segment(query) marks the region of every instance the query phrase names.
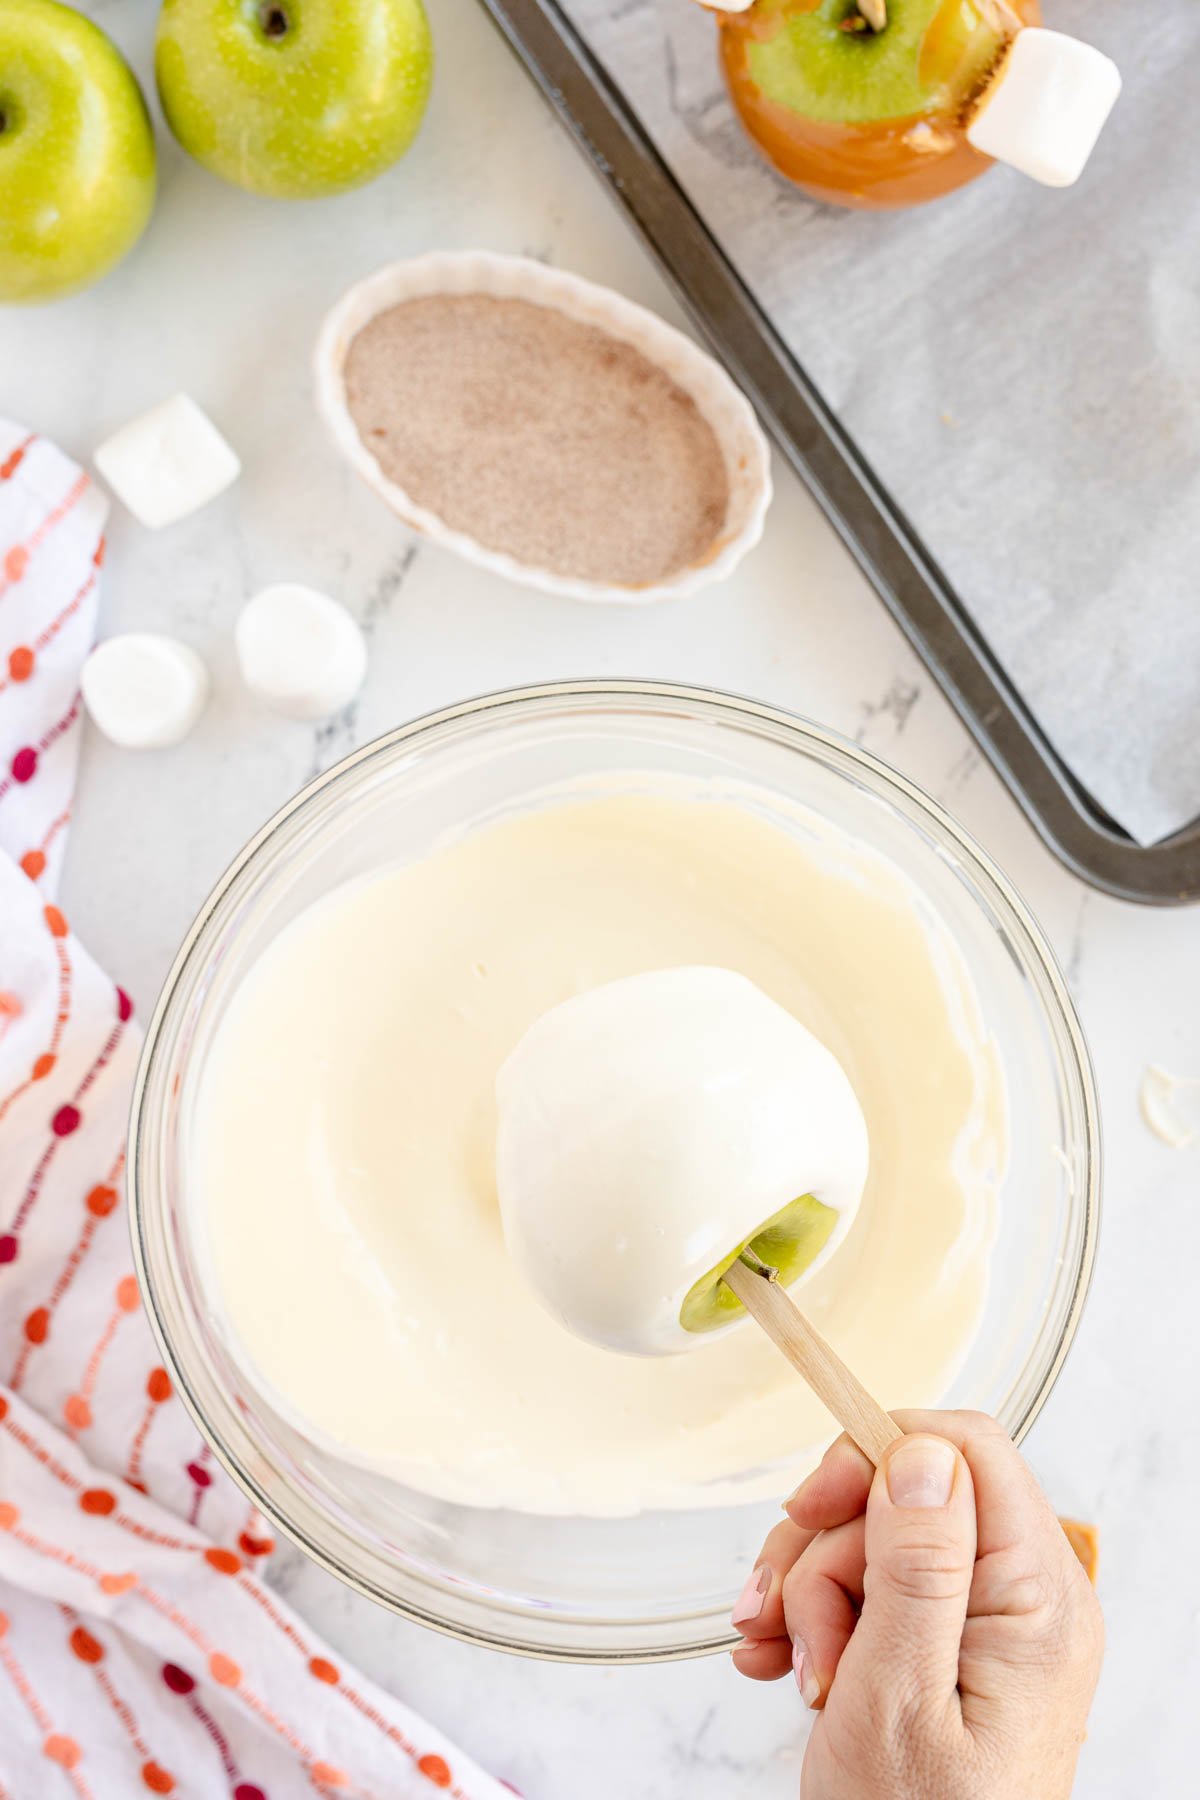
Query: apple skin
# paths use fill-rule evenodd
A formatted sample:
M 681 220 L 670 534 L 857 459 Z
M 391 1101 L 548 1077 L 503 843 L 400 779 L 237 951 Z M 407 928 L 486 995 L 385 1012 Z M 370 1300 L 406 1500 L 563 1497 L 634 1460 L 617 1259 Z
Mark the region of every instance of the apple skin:
M 967 139 L 961 117 L 963 106 L 994 60 L 1001 41 L 980 0 L 889 0 L 883 33 L 841 33 L 838 25 L 857 9 L 852 0 L 759 0 L 748 12 L 718 15 L 721 62 L 734 108 L 758 149 L 789 179 L 816 198 L 836 205 L 877 209 L 909 206 L 935 200 L 983 174 L 992 164 Z M 1039 0 L 1009 0 L 1009 8 L 1024 25 L 1040 23 Z
M 747 1246 L 763 1261 L 777 1269 L 779 1281 L 786 1288 L 796 1284 L 824 1249 L 837 1222 L 837 1213 L 808 1193 L 791 1202 L 763 1224 L 752 1236 L 732 1249 L 721 1262 L 694 1283 L 682 1302 L 680 1321 L 686 1331 L 702 1334 L 728 1324 L 745 1310 L 740 1299 L 720 1278 Z
M 768 99 L 814 122 L 861 126 L 950 112 L 996 59 L 1005 37 L 970 0 L 889 0 L 886 27 L 878 34 L 870 30 L 848 33 L 840 27 L 858 11 L 848 0 L 760 0 L 754 11 L 749 60 L 753 76 Z
M 164 113 L 181 146 L 214 173 L 254 193 L 281 198 L 316 198 L 369 182 L 393 164 L 409 148 L 425 111 L 432 71 L 432 40 L 420 0 L 180 0 L 165 0 L 159 19 L 155 72 Z
M 4 0 L 0 7 L 0 212 L 0 302 L 32 303 L 60 297 L 98 279 L 124 257 L 142 234 L 154 206 L 156 163 L 153 133 L 143 97 L 131 70 L 109 39 L 95 24 L 56 0 Z

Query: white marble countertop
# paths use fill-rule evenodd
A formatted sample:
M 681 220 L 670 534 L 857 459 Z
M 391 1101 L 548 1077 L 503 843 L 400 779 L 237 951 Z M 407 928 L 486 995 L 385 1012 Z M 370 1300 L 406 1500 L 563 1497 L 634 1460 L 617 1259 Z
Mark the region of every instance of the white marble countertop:
M 177 528 L 153 537 L 115 507 L 103 596 L 103 630 L 167 627 L 195 643 L 214 670 L 215 699 L 194 738 L 173 752 L 138 757 L 87 738 L 64 900 L 75 928 L 146 1009 L 191 914 L 234 850 L 303 780 L 359 742 L 442 703 L 528 680 L 577 675 L 657 676 L 725 686 L 789 706 L 854 736 L 944 801 L 1007 869 L 1042 920 L 1070 976 L 1097 1063 L 1106 1132 L 1106 1207 L 1098 1275 L 1076 1347 L 1027 1449 L 1060 1509 L 1099 1521 L 1110 1648 L 1077 1790 L 1084 1800 L 1163 1800 L 1194 1793 L 1200 1672 L 1200 1582 L 1190 1526 L 1200 1485 L 1200 1433 L 1195 1424 L 1196 1270 L 1200 1269 L 1200 1150 L 1171 1152 L 1139 1120 L 1137 1089 L 1146 1062 L 1200 1074 L 1200 912 L 1143 912 L 1090 893 L 1043 850 L 796 481 L 782 468 L 764 542 L 727 586 L 666 608 L 589 608 L 516 589 L 407 542 L 400 527 L 336 460 L 316 423 L 309 393 L 308 354 L 322 312 L 348 282 L 392 257 L 430 247 L 485 246 L 533 253 L 599 278 L 677 318 L 678 314 L 645 254 L 471 0 L 430 0 L 441 63 L 429 120 L 409 159 L 372 187 L 327 203 L 273 205 L 223 186 L 181 156 L 161 131 L 163 193 L 146 241 L 125 267 L 91 293 L 47 309 L 0 313 L 0 410 L 33 424 L 82 459 L 114 426 L 181 387 L 208 409 L 244 457 L 245 476 L 228 495 Z M 290 1552 L 275 1571 L 280 1587 L 340 1649 L 427 1714 L 533 1800 L 781 1800 L 796 1793 L 804 1725 L 794 1689 L 744 1684 L 723 1659 L 622 1672 L 544 1666 L 465 1647 L 393 1620 Z M 343 597 L 369 628 L 373 660 L 365 694 L 343 719 L 315 729 L 268 718 L 238 692 L 228 629 L 245 594 L 281 578 L 307 581 Z M 93 11 L 146 74 L 154 11 L 130 0 L 94 0 Z

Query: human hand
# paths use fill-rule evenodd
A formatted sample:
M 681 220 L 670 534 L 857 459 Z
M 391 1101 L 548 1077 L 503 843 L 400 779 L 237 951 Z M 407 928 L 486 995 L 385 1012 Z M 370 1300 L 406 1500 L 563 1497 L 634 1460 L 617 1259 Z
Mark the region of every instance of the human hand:
M 771 1681 L 793 1669 L 805 1703 L 819 1711 L 802 1766 L 801 1800 L 1067 1800 L 1104 1649 L 1103 1622 L 1094 1593 L 1042 1491 L 1002 1427 L 979 1413 L 897 1413 L 904 1432 L 878 1470 L 843 1436 L 786 1504 L 787 1519 L 770 1533 L 733 1616 L 747 1642 L 733 1652 L 735 1665 L 749 1677 Z

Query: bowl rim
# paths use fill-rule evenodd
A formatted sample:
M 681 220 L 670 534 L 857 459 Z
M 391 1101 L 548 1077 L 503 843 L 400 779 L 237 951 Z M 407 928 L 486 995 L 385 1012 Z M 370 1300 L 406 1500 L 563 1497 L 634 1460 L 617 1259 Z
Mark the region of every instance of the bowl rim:
M 339 454 L 411 529 L 462 558 L 520 584 L 585 602 L 639 605 L 683 597 L 726 577 L 761 538 L 772 491 L 769 447 L 750 402 L 725 369 L 703 346 L 657 313 L 608 286 L 528 257 L 483 250 L 433 251 L 392 262 L 350 286 L 323 318 L 313 352 L 314 393 L 318 412 Z M 380 312 L 407 299 L 462 293 L 526 299 L 635 345 L 690 394 L 717 436 L 729 474 L 731 495 L 739 477 L 748 495 L 741 524 L 720 533 L 704 556 L 667 576 L 639 587 L 573 577 L 524 562 L 450 525 L 387 476 L 359 432 L 346 399 L 345 362 L 355 336 Z
M 549 1609 L 536 1615 L 543 1625 L 566 1625 L 564 1642 L 538 1642 L 441 1615 L 353 1570 L 291 1520 L 210 1426 L 163 1321 L 147 1238 L 149 1180 L 142 1179 L 147 1133 L 147 1092 L 182 982 L 214 914 L 273 837 L 323 793 L 376 758 L 465 720 L 485 721 L 495 713 L 531 713 L 570 702 L 658 702 L 688 709 L 691 718 L 715 715 L 725 723 L 765 725 L 866 772 L 889 799 L 892 791 L 937 826 L 960 854 L 973 879 L 992 889 L 1049 988 L 1078 1080 L 1085 1162 L 1078 1263 L 1064 1306 L 1061 1328 L 1037 1386 L 1013 1426 L 1013 1440 L 1020 1444 L 1047 1402 L 1072 1346 L 1092 1282 L 1099 1236 L 1101 1195 L 1101 1131 L 1094 1073 L 1082 1025 L 1057 958 L 1023 898 L 988 853 L 935 800 L 904 775 L 842 735 L 789 710 L 718 688 L 633 678 L 564 679 L 488 692 L 429 712 L 372 739 L 311 780 L 270 816 L 230 862 L 199 908 L 162 983 L 147 1028 L 131 1096 L 126 1177 L 132 1252 L 144 1309 L 175 1390 L 224 1471 L 280 1534 L 352 1590 L 405 1618 L 453 1639 L 537 1660 L 608 1666 L 654 1664 L 728 1651 L 741 1640 L 720 1614 L 679 1614 L 668 1623 L 677 1627 L 694 1618 L 714 1618 L 713 1634 L 677 1643 L 580 1645 L 565 1640 L 580 1623 Z M 586 1628 L 599 1633 L 634 1628 L 635 1621 L 603 1621 Z M 496 1602 L 491 1617 L 529 1619 L 522 1611 Z

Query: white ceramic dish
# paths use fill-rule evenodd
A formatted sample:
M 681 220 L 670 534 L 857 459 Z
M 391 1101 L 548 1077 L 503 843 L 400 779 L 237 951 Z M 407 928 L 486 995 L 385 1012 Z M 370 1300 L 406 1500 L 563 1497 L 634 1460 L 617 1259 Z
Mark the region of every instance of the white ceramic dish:
M 656 315 L 607 288 L 527 258 L 483 252 L 434 253 L 393 264 L 349 288 L 324 321 L 315 349 L 315 387 L 318 410 L 337 448 L 359 475 L 414 531 L 474 563 L 512 580 L 576 599 L 637 604 L 680 597 L 725 578 L 760 537 L 771 492 L 768 445 L 747 400 L 711 356 Z M 635 587 L 575 579 L 521 562 L 449 526 L 387 477 L 360 435 L 346 401 L 345 364 L 353 339 L 376 315 L 404 301 L 439 294 L 483 294 L 526 301 L 557 310 L 637 348 L 688 394 L 716 433 L 727 467 L 729 501 L 723 526 L 704 558 L 653 584 Z

